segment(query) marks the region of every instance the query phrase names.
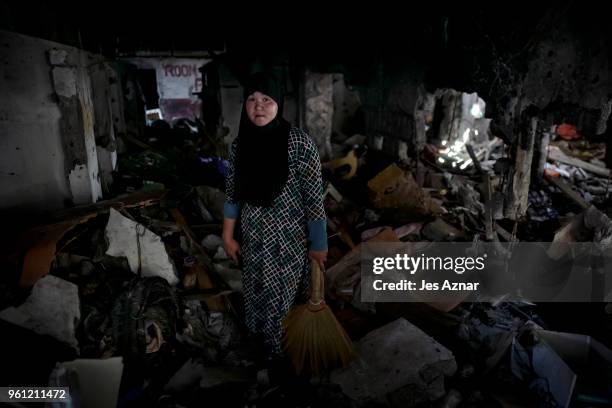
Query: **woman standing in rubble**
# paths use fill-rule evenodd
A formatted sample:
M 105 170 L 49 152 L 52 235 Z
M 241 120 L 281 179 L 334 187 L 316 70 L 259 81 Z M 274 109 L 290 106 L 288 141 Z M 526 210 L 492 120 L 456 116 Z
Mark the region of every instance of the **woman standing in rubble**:
M 292 306 L 308 299 L 310 269 L 309 258 L 316 260 L 323 269 L 327 254 L 326 216 L 323 204 L 323 186 L 318 148 L 304 131 L 289 124 L 282 116 L 283 96 L 280 84 L 271 73 L 258 73 L 250 76 L 244 87 L 244 101 L 238 136 L 230 148 L 230 168 L 226 182 L 227 199 L 224 209 L 223 242 L 227 254 L 236 261 L 242 257 L 246 321 L 249 332 L 263 339 L 268 362 L 279 361 L 282 355 L 282 322 Z M 239 217 L 241 244 L 235 238 L 235 225 Z

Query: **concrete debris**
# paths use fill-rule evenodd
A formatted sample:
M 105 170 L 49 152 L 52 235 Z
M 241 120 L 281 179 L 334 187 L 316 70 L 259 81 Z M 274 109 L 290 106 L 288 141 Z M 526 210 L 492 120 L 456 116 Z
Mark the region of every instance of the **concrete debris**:
M 581 394 L 579 383 L 594 384 L 576 366 L 589 367 L 609 389 L 612 355 L 604 344 L 612 339 L 599 317 L 573 309 L 562 318 L 592 322 L 606 342 L 575 334 L 555 332 L 539 312 L 546 307 L 530 303 L 531 287 L 522 286 L 519 294 L 509 290 L 514 281 L 534 282 L 543 276 L 526 268 L 505 280 L 485 281 L 492 298 L 483 299 L 483 291 L 473 291 L 438 302 L 362 302 L 362 255 L 371 242 L 394 243 L 409 253 L 425 252 L 432 242 L 492 243 L 485 272 L 509 270 L 513 249 L 525 242 L 552 242 L 536 253 L 550 262 L 550 270 L 561 276 L 559 265 L 573 256 L 572 243 L 590 242 L 603 251 L 612 247 L 612 223 L 608 216 L 612 194 L 605 140 L 588 140 L 596 129 L 605 129 L 612 101 L 601 98 L 599 119 L 594 111 L 585 116 L 563 114 L 579 123 L 548 124 L 557 114 L 543 117 L 513 96 L 508 102 L 511 111 L 521 113 L 519 121 L 484 118 L 487 106 L 479 96 L 449 89 L 409 91 L 391 88 L 386 93 L 402 108 L 396 113 L 372 111 L 368 104 L 353 103 L 350 110 L 360 117 L 348 119 L 336 74 L 305 72 L 300 88 L 286 89 L 303 99 L 303 109 L 289 109 L 300 114 L 321 155 L 328 243 L 325 285 L 326 301 L 358 346 L 361 357 L 345 368 L 309 382 L 304 405 L 328 395 L 341 406 L 431 406 L 443 408 L 509 405 L 511 400 L 490 385 L 534 398 L 543 406 L 563 406 L 595 397 Z M 236 124 L 223 128 L 218 121 L 232 118 L 219 111 L 203 119 L 176 118 L 171 124 L 167 105 L 148 113 L 146 130 L 141 132 L 118 113 L 127 108 L 137 117 L 143 100 L 132 78 L 112 78 L 113 93 L 96 95 L 109 99 L 108 135 L 95 135 L 100 163 L 105 191 L 142 192 L 54 215 L 54 223 L 29 233 L 38 238 L 12 253 L 22 292 L 34 287 L 23 304 L 0 310 L 0 318 L 78 349 L 81 357 L 91 358 L 93 368 L 109 357 L 122 355 L 139 365 L 128 389 L 117 399 L 120 363 L 108 360 L 109 381 L 99 402 L 111 406 L 140 398 L 139 405 L 189 406 L 214 405 L 216 392 L 240 406 L 251 405 L 287 406 L 284 386 L 275 387 L 274 369 L 266 370 L 255 340 L 244 338 L 242 269 L 227 257 L 221 237 L 228 147 L 235 136 Z M 51 91 L 61 103 L 75 102 L 83 89 L 70 52 L 45 47 L 51 67 Z M 73 204 L 94 202 L 99 197 L 91 192 L 96 170 L 83 161 L 68 160 L 68 197 Z M 204 67 L 203 100 L 221 101 L 215 86 L 233 94 L 224 105 L 233 106 L 240 98 L 240 85 L 215 76 L 216 58 Z M 612 295 L 603 283 L 605 256 L 587 264 L 592 300 L 610 302 Z M 54 385 L 68 384 L 68 368 L 62 365 L 51 378 Z M 612 303 L 603 313 L 612 328 Z M 167 67 L 168 72 L 181 68 L 198 71 L 187 64 Z M 125 96 L 115 87 L 130 82 Z M 17 304 L 18 294 L 0 298 Z M 577 290 L 576 280 L 563 290 Z M 9 292 L 0 281 L 0 293 Z M 462 363 L 459 371 L 453 352 Z
M 107 255 L 127 258 L 132 272 L 147 277 L 159 276 L 167 280 L 169 284 L 175 285 L 179 282 L 174 264 L 167 252 L 161 238 L 142 225 L 127 218 L 114 209 L 111 209 L 108 223 L 106 229 L 106 234 L 109 244 Z
M 445 395 L 444 379 L 455 374 L 457 367 L 453 353 L 403 318 L 401 318 L 371 332 L 358 343 L 360 358 L 347 368 L 334 371 L 331 376 L 331 381 L 341 386 L 344 393 L 356 401 L 361 402 L 371 400 L 381 403 L 386 403 L 393 407 L 406 407 L 437 400 Z
M 4 320 L 42 335 L 48 335 L 78 350 L 78 343 L 75 335 L 76 327 L 81 316 L 78 289 L 76 285 L 72 283 L 51 275 L 47 275 L 37 281 L 25 302 L 17 307 L 8 307 L 0 312 L 0 319 Z

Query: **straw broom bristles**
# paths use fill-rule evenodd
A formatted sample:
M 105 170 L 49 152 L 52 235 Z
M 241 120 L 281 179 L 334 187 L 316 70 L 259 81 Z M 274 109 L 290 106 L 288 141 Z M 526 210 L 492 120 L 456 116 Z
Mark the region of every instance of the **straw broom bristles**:
M 294 308 L 290 311 L 283 324 L 284 330 L 283 342 L 285 351 L 291 360 L 298 374 L 305 372 L 313 375 L 317 375 L 335 368 L 346 366 L 355 355 L 352 342 L 343 328 L 337 320 L 330 308 L 324 302 L 324 281 L 321 270 L 315 261 L 311 261 L 311 295 L 308 303 Z

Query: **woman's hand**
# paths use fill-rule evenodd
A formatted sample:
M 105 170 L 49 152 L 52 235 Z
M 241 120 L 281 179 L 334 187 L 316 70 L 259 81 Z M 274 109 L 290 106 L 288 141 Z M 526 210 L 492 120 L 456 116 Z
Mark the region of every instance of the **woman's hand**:
M 241 249 L 239 244 L 235 239 L 231 238 L 224 238 L 223 240 L 223 244 L 225 251 L 230 258 L 234 260 L 238 265 L 239 262 L 238 257 L 241 253 Z
M 326 270 L 325 269 L 325 265 L 324 265 L 326 261 L 328 251 L 326 250 L 316 251 L 310 250 L 308 254 L 310 259 L 316 261 L 322 271 Z

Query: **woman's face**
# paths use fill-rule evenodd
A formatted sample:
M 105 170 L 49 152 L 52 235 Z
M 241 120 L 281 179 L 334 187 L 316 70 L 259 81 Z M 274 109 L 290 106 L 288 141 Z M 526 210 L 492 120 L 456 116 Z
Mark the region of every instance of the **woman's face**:
M 257 91 L 247 97 L 246 104 L 246 110 L 248 118 L 257 126 L 264 126 L 271 122 L 276 117 L 278 110 L 278 105 L 272 98 L 260 92 Z

